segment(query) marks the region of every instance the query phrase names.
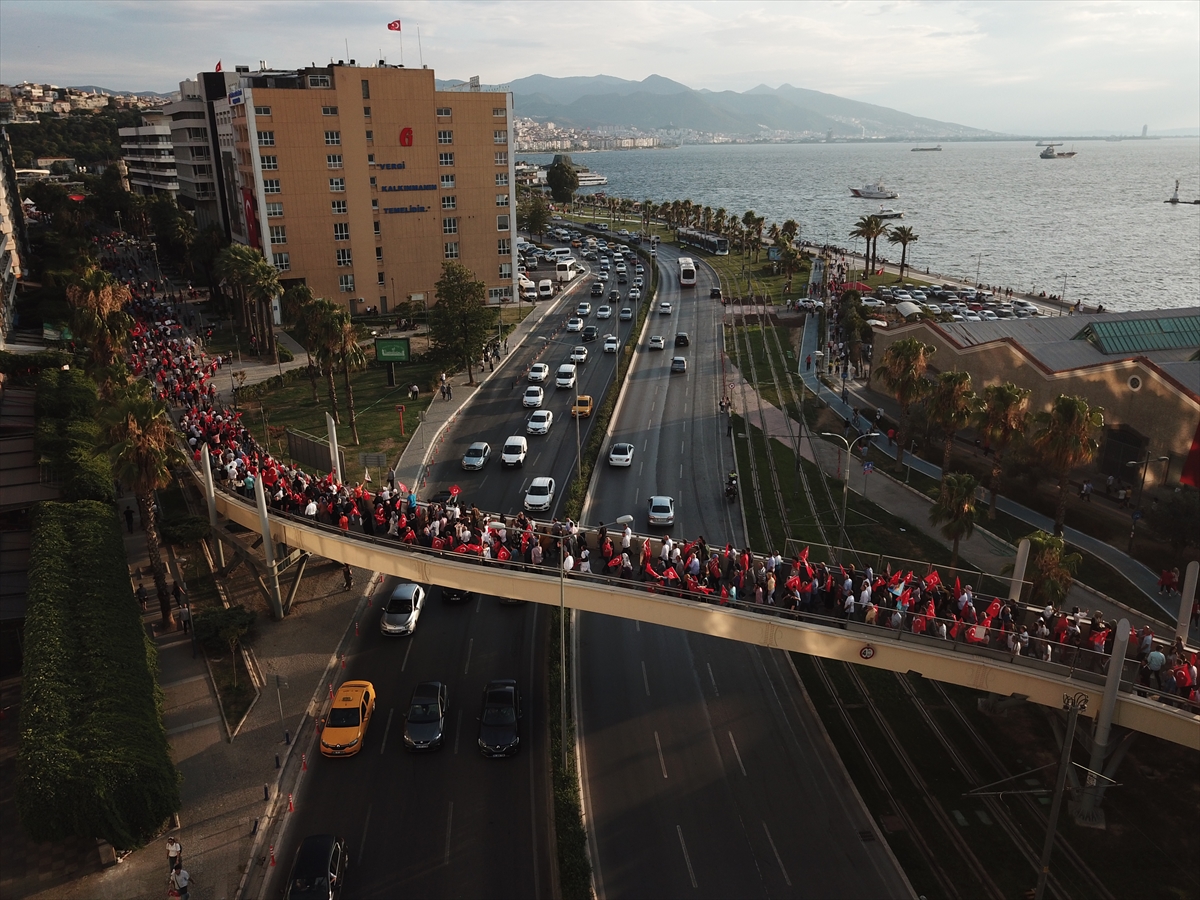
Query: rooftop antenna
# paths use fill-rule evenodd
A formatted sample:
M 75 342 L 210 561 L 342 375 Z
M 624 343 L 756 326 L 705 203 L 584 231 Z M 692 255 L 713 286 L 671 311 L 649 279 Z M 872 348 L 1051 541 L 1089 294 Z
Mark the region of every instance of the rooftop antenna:
M 423 51 L 421 45 L 420 30 L 418 25 L 417 30 L 419 50 L 419 60 L 423 68 L 425 68 L 423 61 Z
M 346 55 L 345 59 L 349 60 L 350 58 L 348 50 L 348 38 L 344 38 L 345 44 Z

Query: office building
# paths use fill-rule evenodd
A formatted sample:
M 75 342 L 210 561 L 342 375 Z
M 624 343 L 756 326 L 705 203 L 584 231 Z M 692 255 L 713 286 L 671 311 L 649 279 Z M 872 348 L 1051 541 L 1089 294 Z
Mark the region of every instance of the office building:
M 131 192 L 149 196 L 157 194 L 166 194 L 174 197 L 179 189 L 171 128 L 161 111 L 156 110 L 143 115 L 141 125 L 119 129 L 122 154 L 128 173 L 128 182 Z

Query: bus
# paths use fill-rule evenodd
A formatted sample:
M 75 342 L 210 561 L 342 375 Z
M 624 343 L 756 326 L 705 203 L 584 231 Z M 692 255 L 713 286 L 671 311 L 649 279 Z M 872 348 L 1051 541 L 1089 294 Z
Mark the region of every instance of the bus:
M 580 273 L 575 258 L 568 257 L 563 259 L 559 259 L 556 265 L 556 280 L 559 282 L 570 282 Z
M 681 257 L 678 261 L 680 285 L 685 288 L 696 286 L 696 267 L 694 261 L 688 257 Z
M 729 243 L 727 238 L 703 231 L 681 227 L 678 231 L 678 243 L 683 246 L 693 246 L 715 255 L 729 255 Z

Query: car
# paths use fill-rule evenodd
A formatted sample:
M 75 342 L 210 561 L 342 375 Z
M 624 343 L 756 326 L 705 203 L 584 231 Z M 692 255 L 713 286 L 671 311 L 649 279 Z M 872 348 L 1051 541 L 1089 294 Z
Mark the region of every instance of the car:
M 657 350 L 665 350 L 665 339 L 660 335 L 652 335 L 649 340 L 648 349 L 652 351 Z
M 478 470 L 483 468 L 490 458 L 491 449 L 489 444 L 485 442 L 474 442 L 468 448 L 461 462 L 462 468 L 466 470 Z
M 578 317 L 573 317 L 568 320 L 566 328 L 567 332 L 580 332 L 584 326 L 583 319 Z
M 627 284 L 628 280 L 626 273 L 622 271 L 618 273 L 617 278 L 617 284 Z
M 501 456 L 501 464 L 505 467 L 516 467 L 523 466 L 528 448 L 526 439 L 519 435 L 508 436 L 504 443 Z
M 527 421 L 526 432 L 530 434 L 547 434 L 553 422 L 553 413 L 549 410 L 538 410 L 531 415 Z
M 583 259 L 587 261 L 595 261 L 598 259 L 598 255 L 594 250 L 589 250 L 583 254 Z
M 626 229 L 622 229 L 617 233 L 621 236 L 624 237 L 628 237 L 630 234 L 628 230 Z
M 612 308 L 608 305 L 603 305 L 597 309 L 597 319 L 609 319 L 612 315 Z
M 544 393 L 542 388 L 537 386 L 532 386 L 527 388 L 522 401 L 524 407 L 529 408 L 541 408 L 544 398 Z
M 910 293 L 912 300 L 919 303 L 927 302 L 928 297 L 923 290 L 912 290 Z
M 576 315 L 579 317 L 586 317 L 590 315 L 592 310 L 590 302 L 582 301 L 577 305 Z
M 593 399 L 590 395 L 578 395 L 575 403 L 572 407 L 571 412 L 572 417 L 582 418 L 591 417 L 594 408 Z
M 722 290 L 719 286 L 715 286 L 710 289 L 710 299 L 722 299 Z
M 671 302 L 667 301 L 661 301 L 659 307 L 659 315 L 671 315 L 673 311 L 673 306 Z
M 675 518 L 675 504 L 672 497 L 663 495 L 653 495 L 648 500 L 649 511 L 648 516 L 648 523 L 652 526 L 668 526 L 673 525 Z
M 439 749 L 443 745 L 445 718 L 447 707 L 447 686 L 439 681 L 420 682 L 414 689 L 409 709 L 405 717 L 403 740 L 405 748 L 410 751 L 426 751 Z
M 636 275 L 632 283 L 634 288 L 641 288 L 644 284 L 644 278 L 640 275 Z
M 913 299 L 910 293 L 905 290 L 894 290 L 892 294 L 893 299 L 898 303 L 900 302 L 907 301 L 911 302 Z
M 644 268 L 642 264 L 638 263 L 635 267 L 635 275 L 644 275 Z
M 610 450 L 609 459 L 609 466 L 615 466 L 626 467 L 631 466 L 635 450 L 633 443 L 621 442 L 613 445 Z
M 576 366 L 572 363 L 565 363 L 559 366 L 556 375 L 556 387 L 561 388 L 573 388 L 576 383 L 576 377 L 577 373 Z
M 620 290 L 613 290 L 609 292 L 608 299 L 609 303 L 612 304 L 619 303 L 621 299 Z
M 616 353 L 619 348 L 619 342 L 617 337 L 613 335 L 606 335 L 603 344 L 603 353 Z
M 589 325 L 582 331 L 582 340 L 586 342 L 595 341 L 598 336 L 598 327 L 593 325 Z
M 883 300 L 868 296 L 861 298 L 860 302 L 863 307 L 870 309 L 882 308 L 886 305 Z
M 478 599 L 478 595 L 473 591 L 457 588 L 443 587 L 441 591 L 441 598 L 443 602 L 460 602 L 466 604 L 473 600 Z
M 524 500 L 524 508 L 528 511 L 544 511 L 549 510 L 553 502 L 555 491 L 555 482 L 553 478 L 540 476 L 533 479 L 529 487 Z
M 410 582 L 402 582 L 394 588 L 384 606 L 380 621 L 380 633 L 387 636 L 411 635 L 415 631 L 425 600 L 425 591 L 420 585 Z
M 535 363 L 530 369 L 527 378 L 529 382 L 536 383 L 543 383 L 549 375 L 550 370 L 548 365 L 544 363 Z
M 978 314 L 983 321 L 998 321 L 999 319 L 998 315 L 990 310 L 981 310 Z
M 675 346 L 689 346 L 690 342 L 689 335 L 685 332 L 677 332 L 674 341 Z
M 606 283 L 609 281 L 609 273 L 603 269 L 596 275 L 601 282 Z
M 455 507 L 461 507 L 463 499 L 461 494 L 453 494 L 448 490 L 444 489 L 438 491 L 430 497 L 428 501 L 430 506 Z
M 484 756 L 495 758 L 516 755 L 519 749 L 520 739 L 519 721 L 522 716 L 520 694 L 516 680 L 510 679 L 490 680 L 484 690 L 479 730 L 478 745 Z
M 686 373 L 687 367 L 687 361 L 685 357 L 679 356 L 672 357 L 671 368 L 671 373 Z
M 586 363 L 588 356 L 588 349 L 584 346 L 580 345 L 575 347 L 572 351 L 570 357 L 573 362 L 577 364 Z
M 615 270 L 618 274 L 627 272 L 627 267 L 623 260 L 618 260 L 615 265 Z
M 604 284 L 601 282 L 595 282 L 591 285 L 590 292 L 591 296 L 596 297 L 603 296 L 604 290 Z
M 320 735 L 320 748 L 323 755 L 332 757 L 356 755 L 362 748 L 367 729 L 376 705 L 375 690 L 372 683 L 365 681 L 346 681 L 336 692 Z
M 641 296 L 641 291 L 638 287 L 634 287 L 629 290 L 628 299 L 632 302 L 636 302 L 640 300 Z
M 982 321 L 980 315 L 974 312 L 969 311 L 963 314 L 963 319 L 968 322 L 978 322 Z
M 330 833 L 306 836 L 297 850 L 286 886 L 285 900 L 336 900 L 340 898 L 348 862 L 345 840 Z
M 633 310 L 629 307 L 625 307 L 620 310 L 619 317 L 620 321 L 631 321 L 633 318 Z

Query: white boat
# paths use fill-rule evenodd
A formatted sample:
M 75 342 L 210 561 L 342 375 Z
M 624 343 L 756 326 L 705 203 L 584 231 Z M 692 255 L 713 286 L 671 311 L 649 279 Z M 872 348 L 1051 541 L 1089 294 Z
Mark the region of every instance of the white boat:
M 904 212 L 881 206 L 878 213 L 876 214 L 876 218 L 887 220 L 888 219 L 902 219 L 904 216 Z
M 887 188 L 879 181 L 860 188 L 848 188 L 854 197 L 868 199 L 893 199 L 898 197 L 898 193 Z
M 607 185 L 608 181 L 607 177 L 600 174 L 588 171 L 577 172 L 578 186 L 581 188 Z

